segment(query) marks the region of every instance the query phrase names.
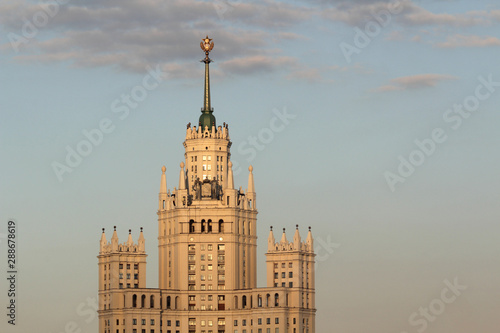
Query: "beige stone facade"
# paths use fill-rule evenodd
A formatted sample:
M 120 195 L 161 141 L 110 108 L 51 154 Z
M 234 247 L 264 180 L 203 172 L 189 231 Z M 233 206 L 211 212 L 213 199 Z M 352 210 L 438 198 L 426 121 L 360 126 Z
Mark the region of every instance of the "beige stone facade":
M 280 241 L 276 242 L 271 228 L 268 240 L 267 263 L 267 288 L 257 288 L 257 203 L 253 175 L 253 167 L 249 167 L 247 190 L 234 187 L 230 150 L 231 144 L 228 125 L 216 126 L 214 117 L 212 128 L 187 125 L 185 144 L 185 162 L 181 163 L 178 187 L 168 190 L 164 166 L 161 174 L 158 215 L 159 288 L 146 288 L 146 257 L 142 227 L 137 243 L 133 242 L 131 232 L 126 243 L 119 244 L 116 229 L 109 243 L 103 230 L 98 258 L 99 262 L 99 332 L 106 333 L 285 333 L 315 333 L 315 289 L 313 240 L 310 228 L 306 240 L 302 241 L 297 227 L 292 241 L 288 241 L 284 232 Z M 208 85 L 208 63 L 206 63 L 206 81 Z

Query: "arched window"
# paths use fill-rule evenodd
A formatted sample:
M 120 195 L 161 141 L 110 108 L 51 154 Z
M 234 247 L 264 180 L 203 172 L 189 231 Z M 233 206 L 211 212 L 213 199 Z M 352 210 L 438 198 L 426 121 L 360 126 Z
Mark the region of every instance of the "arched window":
M 245 234 L 245 223 L 243 220 L 242 225 L 242 233 Z
M 246 308 L 247 302 L 247 298 L 246 296 L 242 296 L 242 307 L 243 309 Z
M 151 295 L 150 298 L 150 308 L 154 308 L 154 295 Z
M 270 304 L 270 294 L 267 294 L 266 297 L 266 307 L 269 307 L 270 306 L 269 302 Z
M 258 307 L 262 307 L 262 297 L 259 293 L 258 298 Z
M 138 295 L 134 294 L 132 300 L 132 307 L 135 308 L 137 307 L 137 296 Z
M 277 293 L 275 293 L 274 300 L 275 305 L 273 306 L 278 307 L 279 305 L 279 294 Z
M 212 231 L 212 221 L 210 218 L 208 221 L 208 232 L 211 233 Z
M 195 224 L 194 220 L 191 219 L 189 222 L 189 233 L 194 233 L 195 231 Z
M 141 307 L 143 308 L 145 307 L 145 303 L 146 297 L 145 295 L 142 295 L 141 300 Z
M 286 306 L 290 305 L 289 304 L 289 296 L 290 295 L 286 294 Z
M 179 305 L 178 300 L 179 302 L 179 296 L 176 296 L 175 301 L 175 309 L 177 310 Z
M 206 232 L 206 223 L 204 219 L 201 221 L 201 232 Z
M 224 233 L 224 222 L 221 218 L 219 221 L 219 233 Z
M 248 235 L 251 235 L 251 230 L 252 232 L 251 225 L 251 221 L 249 221 L 248 224 Z
M 169 296 L 167 296 L 166 303 L 166 308 L 169 309 L 171 308 L 171 297 Z
M 123 307 L 126 308 L 126 297 L 124 294 L 123 299 Z
M 234 296 L 234 308 L 237 309 L 238 309 L 238 296 Z

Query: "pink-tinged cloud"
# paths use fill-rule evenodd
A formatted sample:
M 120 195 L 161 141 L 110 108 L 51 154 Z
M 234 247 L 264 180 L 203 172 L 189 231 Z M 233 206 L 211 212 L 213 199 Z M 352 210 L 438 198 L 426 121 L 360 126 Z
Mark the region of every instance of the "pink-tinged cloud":
M 273 71 L 277 69 L 289 67 L 296 64 L 296 59 L 294 58 L 285 56 L 275 57 L 259 55 L 255 55 L 257 56 L 252 56 L 236 58 L 220 63 L 219 67 L 225 72 L 233 74 L 240 74 L 244 75 L 256 72 L 268 72 Z
M 436 46 L 443 48 L 447 48 L 470 47 L 481 47 L 500 46 L 500 39 L 496 37 L 488 36 L 483 37 L 479 36 L 471 35 L 460 35 L 456 34 L 458 35 L 449 36 L 445 42 L 437 43 Z
M 428 87 L 432 87 L 436 86 L 439 82 L 447 80 L 454 80 L 458 78 L 450 75 L 438 74 L 434 74 L 422 74 L 410 76 L 396 78 L 391 80 L 389 84 L 381 86 L 373 90 L 373 92 L 383 92 L 401 90 L 405 90 L 418 89 Z

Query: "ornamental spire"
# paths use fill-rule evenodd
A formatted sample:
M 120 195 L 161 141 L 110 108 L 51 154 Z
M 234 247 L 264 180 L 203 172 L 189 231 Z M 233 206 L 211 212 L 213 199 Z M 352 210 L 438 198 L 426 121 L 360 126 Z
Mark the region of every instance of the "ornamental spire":
M 203 132 L 206 129 L 211 130 L 212 126 L 216 126 L 215 122 L 215 118 L 212 113 L 213 113 L 213 109 L 211 108 L 210 91 L 209 68 L 209 63 L 213 61 L 209 57 L 210 52 L 214 46 L 214 42 L 207 36 L 200 43 L 200 47 L 205 53 L 205 58 L 200 61 L 205 63 L 205 79 L 204 86 L 205 84 L 204 95 L 204 105 L 202 109 L 202 114 L 199 120 L 199 127 L 200 125 Z

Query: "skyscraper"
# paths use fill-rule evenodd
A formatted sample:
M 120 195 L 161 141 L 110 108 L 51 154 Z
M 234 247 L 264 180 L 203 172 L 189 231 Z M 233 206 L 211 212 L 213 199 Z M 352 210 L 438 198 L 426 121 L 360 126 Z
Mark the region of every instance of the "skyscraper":
M 228 124 L 217 125 L 210 99 L 209 54 L 215 44 L 206 36 L 200 45 L 205 54 L 205 76 L 204 103 L 197 127 L 188 123 L 184 142 L 186 162 L 181 162 L 178 187 L 168 191 L 164 165 L 162 169 L 159 197 L 158 216 L 159 288 L 146 288 L 146 264 L 145 239 L 141 228 L 138 242 L 134 243 L 130 229 L 127 241 L 119 244 L 116 228 L 109 243 L 103 230 L 98 258 L 99 270 L 99 333 L 219 333 L 223 332 L 240 333 L 315 333 L 315 285 L 313 240 L 310 227 L 305 241 L 302 241 L 297 227 L 292 241 L 288 241 L 284 229 L 280 241 L 276 242 L 271 226 L 268 240 L 267 263 L 267 288 L 257 288 L 257 203 L 252 165 L 250 166 L 246 191 L 234 187 L 230 150 L 231 144 Z

